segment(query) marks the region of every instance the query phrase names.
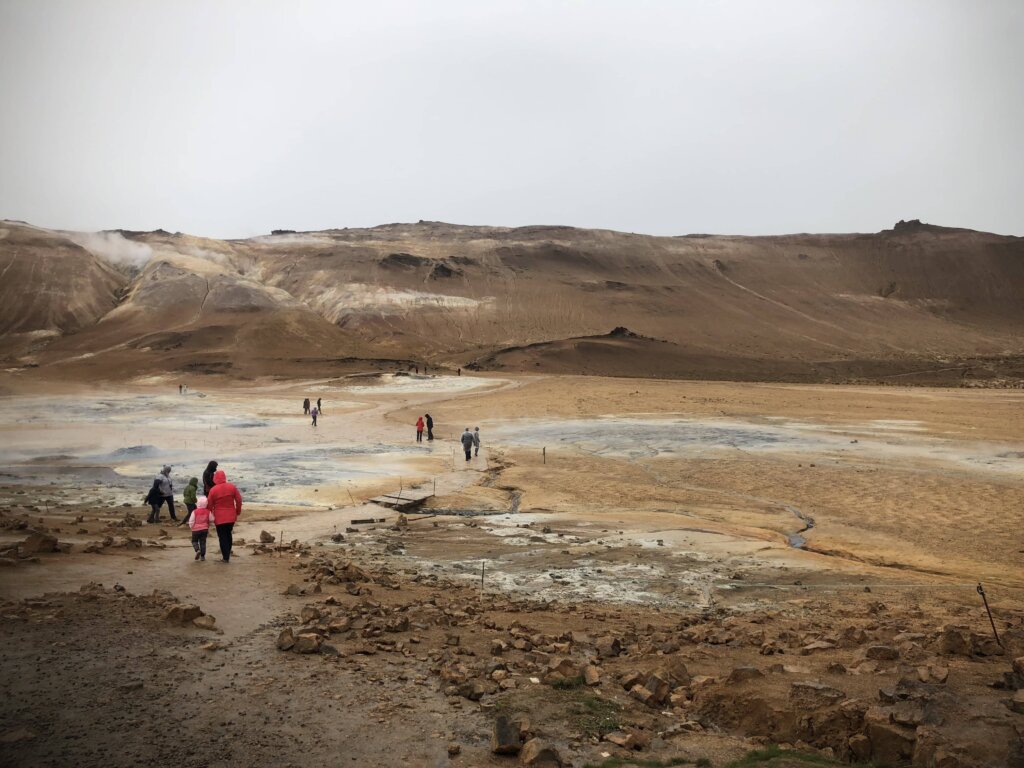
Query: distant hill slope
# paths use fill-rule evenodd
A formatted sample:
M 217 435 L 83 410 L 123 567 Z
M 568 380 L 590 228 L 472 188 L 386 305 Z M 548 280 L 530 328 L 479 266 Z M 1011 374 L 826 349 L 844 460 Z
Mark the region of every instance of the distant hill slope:
M 246 240 L 219 241 L 164 232 L 61 233 L 7 221 L 0 225 L 0 271 L 4 270 L 0 347 L 10 366 L 29 363 L 82 376 L 122 375 L 169 370 L 223 372 L 237 376 L 322 374 L 376 361 L 384 368 L 419 360 L 442 366 L 618 375 L 749 379 L 949 381 L 1019 376 L 1024 349 L 1024 239 L 908 222 L 876 234 L 656 237 L 562 227 L 470 227 L 431 222 L 306 233 L 284 232 Z M 631 334 L 606 336 L 617 325 Z

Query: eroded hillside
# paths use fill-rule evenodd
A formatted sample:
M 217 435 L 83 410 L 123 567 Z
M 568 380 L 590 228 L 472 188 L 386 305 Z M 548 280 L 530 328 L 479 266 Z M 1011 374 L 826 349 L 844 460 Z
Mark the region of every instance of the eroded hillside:
M 173 370 L 246 375 L 338 372 L 353 364 L 395 367 L 421 361 L 435 366 L 636 376 L 798 380 L 1001 381 L 1024 379 L 1024 239 L 908 222 L 876 234 L 747 237 L 700 235 L 670 238 L 561 227 L 468 227 L 430 222 L 305 233 L 283 232 L 246 240 L 220 241 L 164 232 L 67 233 L 5 221 L 0 227 L 0 269 L 5 270 L 0 325 L 7 366 L 37 365 L 51 372 L 87 377 Z

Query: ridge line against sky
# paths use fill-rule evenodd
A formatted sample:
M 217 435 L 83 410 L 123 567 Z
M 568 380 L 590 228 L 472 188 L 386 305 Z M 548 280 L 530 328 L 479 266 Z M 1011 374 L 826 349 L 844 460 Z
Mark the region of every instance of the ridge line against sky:
M 567 226 L 659 235 L 711 232 L 732 235 L 876 232 L 903 218 L 1003 234 L 1024 235 L 1024 32 L 1024 3 L 1002 0 L 976 4 L 951 0 L 800 0 L 719 2 L 495 2 L 387 0 L 376 4 L 229 0 L 133 3 L 126 0 L 0 0 L 0 216 L 64 230 L 157 229 L 235 240 L 283 229 L 363 228 L 396 221 L 485 221 L 512 227 L 553 220 Z

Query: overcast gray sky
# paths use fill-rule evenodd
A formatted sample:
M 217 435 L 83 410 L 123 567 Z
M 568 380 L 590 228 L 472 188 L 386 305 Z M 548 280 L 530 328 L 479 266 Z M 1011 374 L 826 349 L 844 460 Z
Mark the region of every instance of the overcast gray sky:
M 659 234 L 877 231 L 904 217 L 1024 236 L 1024 1 L 1010 0 L 603 1 L 260 2 L 251 0 L 0 0 L 0 216 L 57 228 L 162 228 L 220 237 L 251 236 L 275 228 L 314 229 L 427 219 L 493 225 L 565 224 Z

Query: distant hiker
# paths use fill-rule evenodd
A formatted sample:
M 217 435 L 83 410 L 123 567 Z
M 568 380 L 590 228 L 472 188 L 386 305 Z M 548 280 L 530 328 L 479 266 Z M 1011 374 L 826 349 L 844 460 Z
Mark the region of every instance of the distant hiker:
M 470 461 L 472 450 L 474 443 L 474 438 L 473 434 L 467 426 L 460 439 L 465 453 L 466 461 Z
M 428 367 L 425 363 L 424 366 L 424 375 L 428 375 Z
M 425 424 L 424 420 L 422 416 L 417 419 L 416 426 L 416 442 L 422 442 L 424 428 Z
M 219 541 L 221 554 L 224 562 L 229 562 L 231 556 L 233 527 L 242 510 L 242 497 L 235 485 L 226 481 L 226 473 L 219 469 L 214 476 L 215 485 L 208 495 L 207 503 L 214 520 Z
M 317 398 L 316 405 L 318 412 L 318 413 L 322 414 L 322 407 L 321 398 Z
M 319 408 L 316 406 L 314 406 L 311 411 L 312 422 L 312 426 L 315 427 L 317 426 L 317 420 L 319 412 Z
M 418 376 L 419 372 L 419 367 L 417 364 L 415 367 L 415 372 Z
M 198 488 L 198 478 L 192 477 L 183 492 L 182 497 L 187 509 L 186 517 L 178 525 L 185 525 L 193 511 L 197 508 Z
M 207 505 L 209 500 L 204 496 L 199 496 L 195 507 L 187 518 L 187 522 L 192 532 L 192 544 L 195 551 L 195 560 L 205 561 L 208 532 L 211 520 L 211 515 Z
M 310 398 L 305 398 L 303 402 L 303 409 L 304 415 L 310 415 Z
M 179 384 L 179 395 L 182 395 L 183 393 L 183 385 L 181 384 Z
M 161 507 L 166 503 L 172 520 L 177 521 L 173 499 L 173 484 L 169 477 L 171 470 L 170 466 L 165 465 L 160 473 L 156 475 L 146 501 L 150 504 L 152 511 L 147 521 L 154 524 L 159 522 L 159 515 Z
M 461 367 L 457 368 L 457 374 L 460 378 L 461 376 Z
M 187 384 L 183 386 L 183 392 L 186 396 L 188 393 L 188 386 Z
M 430 414 L 426 414 L 424 415 L 427 431 L 427 437 L 428 441 L 432 441 L 434 439 L 433 432 L 433 428 L 434 422 Z
M 203 491 L 204 495 L 208 496 L 210 491 L 214 485 L 214 475 L 218 466 L 218 461 L 210 461 L 202 476 L 203 484 Z
M 480 432 L 478 426 L 474 428 L 473 437 L 474 452 L 474 456 L 478 456 L 481 443 L 480 438 Z

